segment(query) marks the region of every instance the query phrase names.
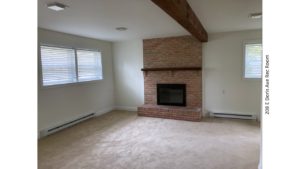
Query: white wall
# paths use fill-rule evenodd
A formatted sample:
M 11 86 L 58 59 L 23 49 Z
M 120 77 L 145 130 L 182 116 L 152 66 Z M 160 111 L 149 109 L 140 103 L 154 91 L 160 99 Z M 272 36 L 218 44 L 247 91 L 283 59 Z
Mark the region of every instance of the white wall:
M 39 43 L 45 43 L 83 48 L 100 49 L 102 53 L 104 80 L 93 82 L 60 86 L 56 87 L 44 88 L 39 85 L 38 98 L 38 129 L 41 130 L 61 123 L 86 113 L 95 112 L 106 112 L 116 107 L 120 109 L 134 110 L 144 103 L 144 89 L 143 74 L 140 69 L 143 67 L 143 44 L 142 40 L 135 40 L 119 42 L 114 43 L 81 37 L 40 29 L 38 29 Z M 203 105 L 204 113 L 210 111 L 215 112 L 242 113 L 252 113 L 259 114 L 261 107 L 261 80 L 246 80 L 242 78 L 243 66 L 243 42 L 249 40 L 261 39 L 261 31 L 244 31 L 242 32 L 237 32 L 213 34 L 209 34 L 209 41 L 203 44 Z
M 204 113 L 211 112 L 234 113 L 246 114 L 249 113 L 260 116 L 261 106 L 261 80 L 249 80 L 243 79 L 243 43 L 248 40 L 262 39 L 261 29 L 256 31 L 246 31 L 225 33 L 211 34 L 209 35 L 209 39 L 207 43 L 203 43 L 203 92 L 204 96 L 203 103 Z
M 39 68 L 39 78 L 38 101 L 38 127 L 39 131 L 73 119 L 84 114 L 93 112 L 104 113 L 114 108 L 114 87 L 113 68 L 112 47 L 112 43 L 110 42 L 103 41 L 71 35 L 40 29 L 38 31 L 38 43 L 44 43 L 74 47 L 94 49 L 99 49 L 102 53 L 103 75 L 104 79 L 100 81 L 82 83 L 80 84 L 74 84 L 45 88 L 41 86 L 41 76 L 40 65 Z
M 117 108 L 121 109 L 130 110 L 136 110 L 136 107 L 143 105 L 144 101 L 144 83 L 143 74 L 141 70 L 143 67 L 143 44 L 142 40 L 133 40 L 129 41 L 117 42 L 113 44 L 114 62 L 115 84 L 115 92 L 116 104 Z
M 250 113 L 259 116 L 261 108 L 261 80 L 247 80 L 242 78 L 243 68 L 243 44 L 245 41 L 261 39 L 262 35 L 260 30 L 256 31 L 247 31 L 211 34 L 209 36 L 209 40 L 207 43 L 203 43 L 203 109 L 204 113 L 210 112 L 220 112 L 246 114 Z M 113 44 L 115 83 L 115 89 L 116 105 L 118 108 L 131 110 L 144 103 L 144 93 L 143 74 L 140 70 L 143 66 L 143 45 L 142 40 L 133 40 L 129 41 L 117 42 Z

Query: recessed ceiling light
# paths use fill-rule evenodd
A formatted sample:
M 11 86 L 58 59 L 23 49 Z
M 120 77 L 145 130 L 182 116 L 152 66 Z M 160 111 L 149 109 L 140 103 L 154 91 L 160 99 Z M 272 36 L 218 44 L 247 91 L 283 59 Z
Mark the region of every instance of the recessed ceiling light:
M 249 18 L 254 19 L 258 19 L 262 18 L 262 13 L 261 12 L 259 13 L 251 13 L 249 16 Z
M 121 31 L 126 31 L 128 29 L 125 27 L 117 27 L 116 30 Z
M 67 6 L 63 4 L 56 2 L 52 3 L 47 4 L 47 7 L 52 10 L 59 11 L 60 11 L 64 10 Z

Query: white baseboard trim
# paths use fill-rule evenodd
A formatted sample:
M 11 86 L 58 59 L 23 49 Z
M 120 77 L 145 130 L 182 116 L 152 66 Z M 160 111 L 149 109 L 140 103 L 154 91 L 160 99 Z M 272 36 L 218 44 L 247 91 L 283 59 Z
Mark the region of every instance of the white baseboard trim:
M 132 111 L 137 111 L 137 107 L 123 106 L 115 106 L 115 110 L 119 110 Z
M 102 109 L 95 112 L 95 116 L 99 116 L 114 110 L 116 108 L 112 107 L 109 107 Z

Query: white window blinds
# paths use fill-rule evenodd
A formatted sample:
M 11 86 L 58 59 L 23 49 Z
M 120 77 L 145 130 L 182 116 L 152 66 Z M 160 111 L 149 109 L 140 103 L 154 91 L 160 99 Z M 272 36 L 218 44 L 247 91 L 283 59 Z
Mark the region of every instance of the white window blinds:
M 77 50 L 77 55 L 78 73 L 78 80 L 81 81 L 85 81 L 98 80 L 102 79 L 102 70 L 101 57 L 101 53 L 97 51 L 83 50 Z
M 45 86 L 59 84 L 71 83 L 76 82 L 76 76 L 75 57 L 75 53 L 73 49 L 45 46 L 41 46 L 41 59 L 42 65 L 43 85 Z
M 247 78 L 261 78 L 262 74 L 262 68 L 261 70 L 262 64 L 262 45 L 260 44 L 246 44 L 245 47 L 245 58 L 244 77 Z
M 47 86 L 61 84 L 74 83 L 79 82 L 99 80 L 103 79 L 102 75 L 102 71 L 101 52 L 97 51 L 69 48 L 57 47 L 43 45 L 40 47 L 41 51 L 41 62 L 42 66 L 43 86 Z

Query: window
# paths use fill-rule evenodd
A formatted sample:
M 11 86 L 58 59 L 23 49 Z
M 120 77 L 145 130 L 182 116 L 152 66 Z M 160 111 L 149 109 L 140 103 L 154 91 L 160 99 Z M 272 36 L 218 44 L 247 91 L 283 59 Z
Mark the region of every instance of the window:
M 244 64 L 244 78 L 261 78 L 262 74 L 262 68 L 261 70 L 262 64 L 262 44 L 258 43 L 247 43 L 249 44 L 245 44 L 245 50 L 244 48 L 245 53 Z
M 61 48 L 55 47 L 41 46 L 41 57 L 42 65 L 43 85 L 46 85 L 44 86 L 51 85 L 60 84 L 71 83 L 76 82 L 76 76 L 75 57 L 75 53 L 73 49 Z
M 95 51 L 81 50 L 77 50 L 77 54 L 78 70 L 78 80 L 81 81 L 85 81 L 98 80 L 102 79 L 102 68 L 100 52 Z
M 102 72 L 101 53 L 97 51 L 77 49 L 47 46 L 42 45 L 40 49 L 41 49 L 41 60 L 42 68 L 43 86 L 48 86 L 62 84 L 81 82 L 85 81 L 102 80 Z

